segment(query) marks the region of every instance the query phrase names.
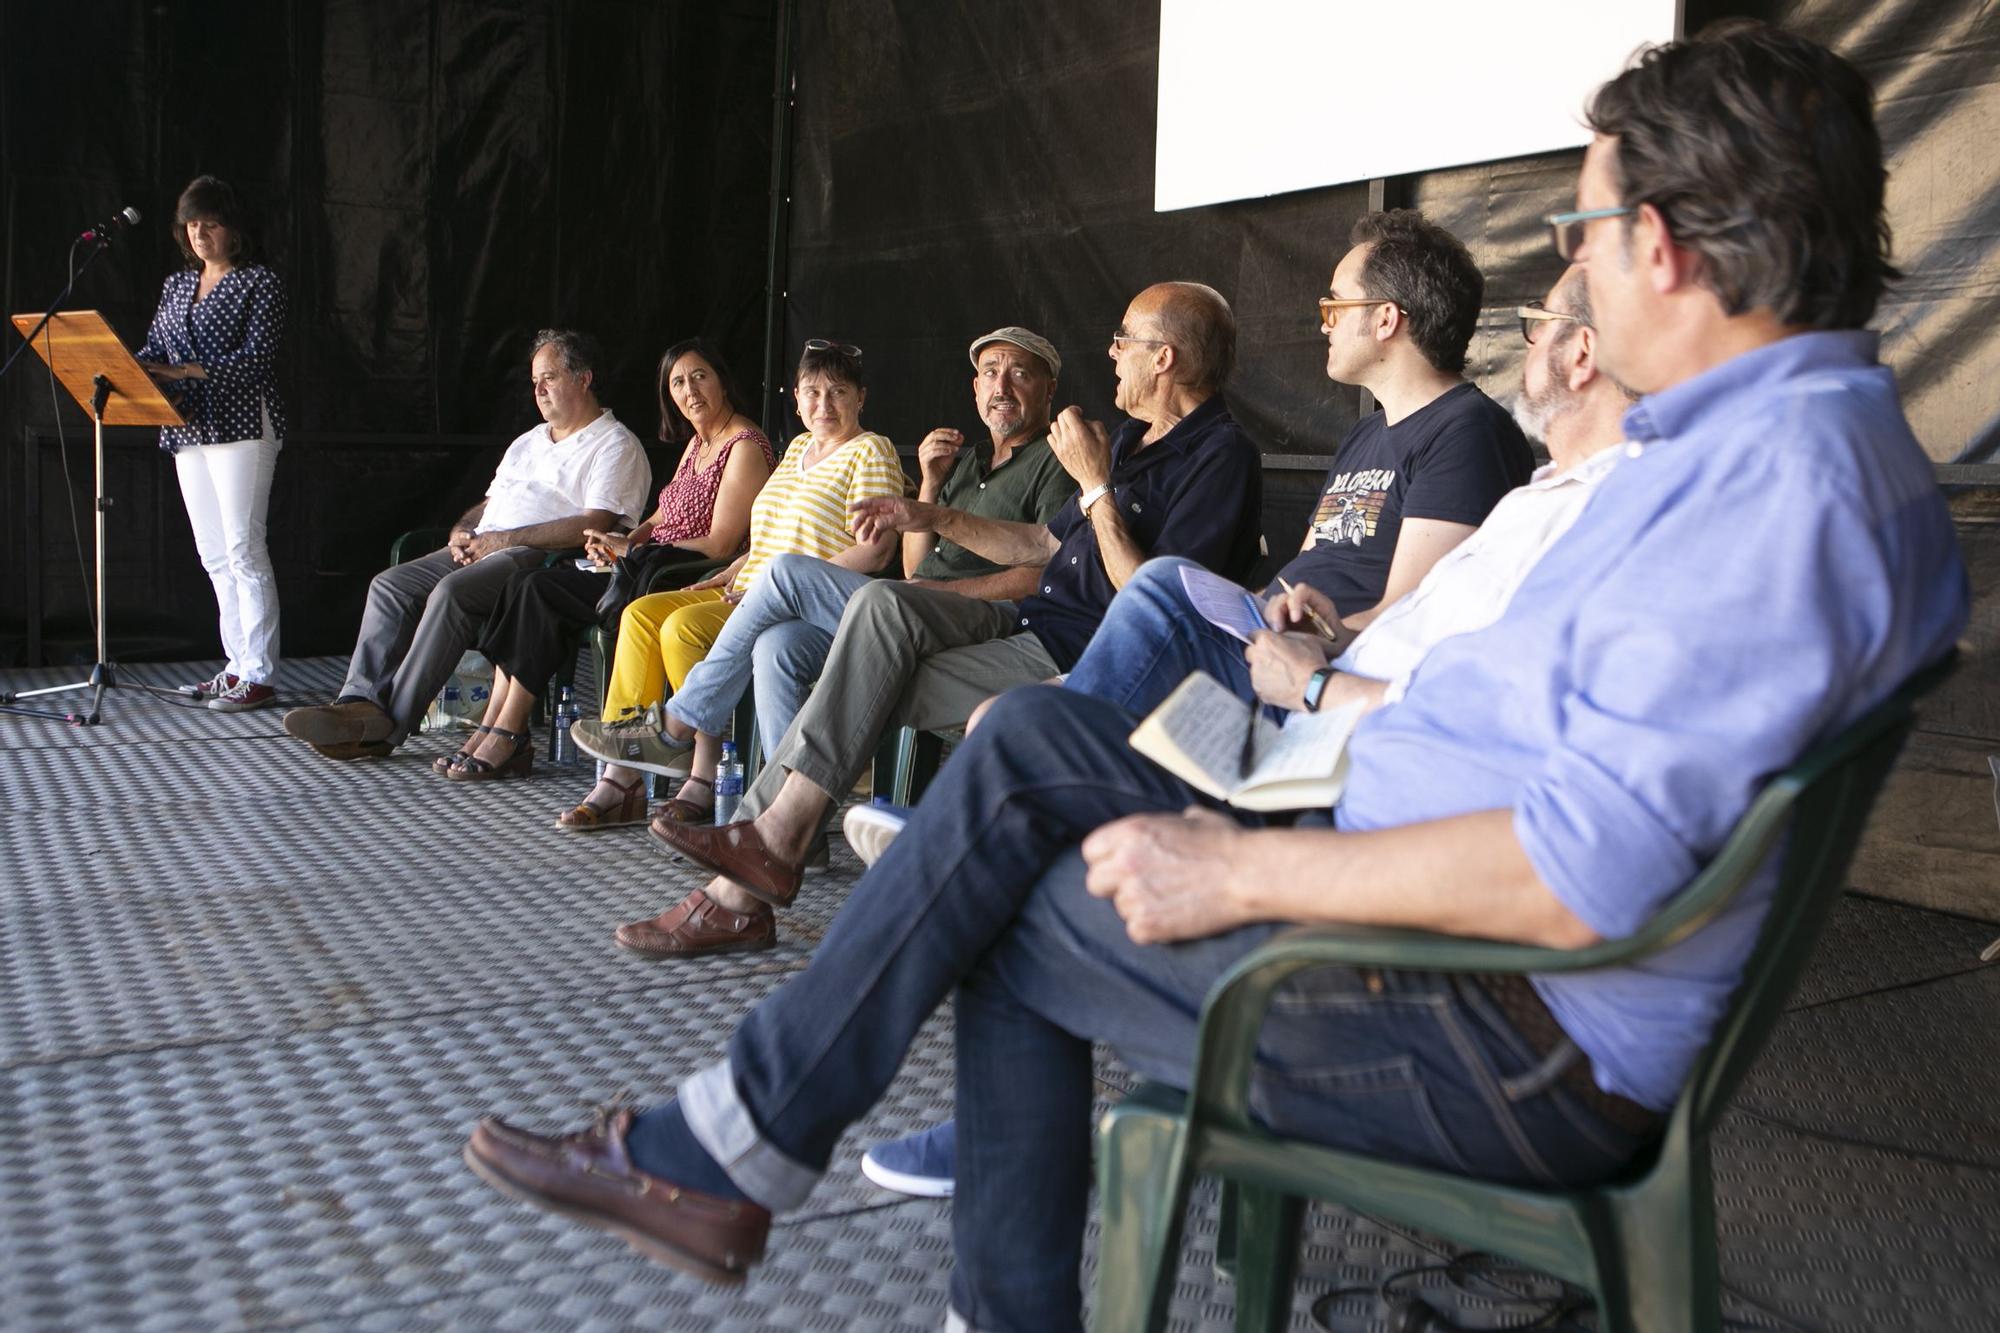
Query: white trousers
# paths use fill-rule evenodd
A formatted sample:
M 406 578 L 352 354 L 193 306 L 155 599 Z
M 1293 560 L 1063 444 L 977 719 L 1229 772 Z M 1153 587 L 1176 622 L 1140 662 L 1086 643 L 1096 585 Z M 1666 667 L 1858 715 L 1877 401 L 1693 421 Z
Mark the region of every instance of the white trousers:
M 219 608 L 220 635 L 230 673 L 253 682 L 274 684 L 278 662 L 279 607 L 276 583 L 266 543 L 266 513 L 280 443 L 264 438 L 180 448 L 174 455 L 180 485 L 203 567 L 211 579 Z

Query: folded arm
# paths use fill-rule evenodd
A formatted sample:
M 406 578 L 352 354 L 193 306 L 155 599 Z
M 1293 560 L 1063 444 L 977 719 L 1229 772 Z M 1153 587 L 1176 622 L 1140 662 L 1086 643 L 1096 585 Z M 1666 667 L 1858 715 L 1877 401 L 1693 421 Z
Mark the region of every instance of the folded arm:
M 580 514 L 514 529 L 485 531 L 473 534 L 461 545 L 457 540 L 460 531 L 477 520 L 477 511 L 468 514 L 453 535 L 453 549 L 462 552 L 461 563 L 468 563 L 496 551 L 518 546 L 524 546 L 553 551 L 583 546 L 586 530 L 606 530 L 618 520 L 619 515 L 607 510 L 592 509 Z

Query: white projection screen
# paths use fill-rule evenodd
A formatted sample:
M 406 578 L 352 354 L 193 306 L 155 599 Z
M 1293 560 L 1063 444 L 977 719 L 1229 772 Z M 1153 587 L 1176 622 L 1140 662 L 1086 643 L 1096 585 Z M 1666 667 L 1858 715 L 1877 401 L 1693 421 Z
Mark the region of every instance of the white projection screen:
M 1671 40 L 1679 29 L 1680 0 L 1161 0 L 1155 209 L 1165 211 L 1581 146 L 1589 139 L 1580 114 L 1590 91 L 1622 69 L 1641 43 Z

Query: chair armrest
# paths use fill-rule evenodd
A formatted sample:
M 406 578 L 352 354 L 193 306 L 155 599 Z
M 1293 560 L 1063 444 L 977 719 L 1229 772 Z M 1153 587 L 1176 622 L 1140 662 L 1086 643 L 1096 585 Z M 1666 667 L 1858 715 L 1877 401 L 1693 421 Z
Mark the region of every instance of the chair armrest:
M 395 566 L 444 546 L 450 535 L 450 528 L 415 528 L 398 536 L 391 545 L 390 564 Z
M 649 573 L 642 594 L 684 588 L 727 567 L 735 559 L 733 555 L 725 558 L 703 558 L 668 562 L 655 566 Z
M 1799 800 L 1832 771 L 1878 750 L 1876 769 L 1885 773 L 1910 726 L 1915 701 L 1953 671 L 1957 650 L 1923 670 L 1836 737 L 1825 742 L 1763 786 L 1723 845 L 1694 878 L 1633 935 L 1572 950 L 1548 949 L 1513 943 L 1363 926 L 1302 927 L 1282 932 L 1239 961 L 1211 989 L 1202 1008 L 1192 1075 L 1191 1112 L 1237 1128 L 1248 1128 L 1248 1082 L 1257 1036 L 1273 992 L 1290 976 L 1309 967 L 1338 965 L 1485 974 L 1564 973 L 1604 968 L 1657 952 L 1692 934 L 1719 913 L 1756 875 L 1791 828 Z
M 1651 946 L 1649 933 L 1569 951 L 1411 930 L 1358 926 L 1313 926 L 1285 930 L 1243 958 L 1217 981 L 1204 1001 L 1196 1042 L 1191 1109 L 1213 1123 L 1248 1128 L 1248 1084 L 1259 1032 L 1274 992 L 1294 974 L 1317 967 L 1341 966 L 1463 973 L 1547 973 L 1577 971 L 1611 965 Z
M 1566 973 L 1605 968 L 1644 956 L 1688 936 L 1718 913 L 1753 876 L 1789 826 L 1793 800 L 1804 782 L 1790 771 L 1774 778 L 1751 806 L 1717 856 L 1642 928 L 1629 936 L 1569 950 L 1411 930 L 1354 925 L 1299 927 L 1282 932 L 1239 961 L 1212 987 L 1204 1003 L 1197 1035 L 1191 1110 L 1218 1123 L 1248 1129 L 1248 1081 L 1259 1030 L 1274 991 L 1289 977 L 1308 968 L 1335 965 L 1480 974 Z

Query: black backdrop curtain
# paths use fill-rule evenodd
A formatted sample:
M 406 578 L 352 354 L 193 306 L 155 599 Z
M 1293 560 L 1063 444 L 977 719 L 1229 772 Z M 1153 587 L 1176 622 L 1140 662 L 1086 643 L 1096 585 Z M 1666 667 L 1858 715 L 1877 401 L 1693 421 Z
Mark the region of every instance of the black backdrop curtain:
M 136 338 L 174 255 L 164 221 L 179 185 L 200 169 L 233 179 L 258 207 L 293 300 L 290 382 L 296 430 L 345 440 L 286 451 L 272 525 L 291 653 L 345 650 L 362 588 L 396 530 L 442 520 L 475 498 L 503 442 L 532 421 L 520 351 L 533 328 L 560 320 L 595 328 L 615 352 L 607 397 L 625 421 L 650 436 L 652 360 L 669 339 L 700 329 L 719 336 L 754 394 L 760 340 L 775 0 L 351 0 L 181 4 L 0 4 L 0 275 L 9 309 L 39 308 L 58 285 L 68 237 L 129 201 L 149 214 L 143 231 L 90 275 L 83 298 Z M 1106 338 L 1134 291 L 1167 276 L 1213 282 L 1237 307 L 1244 355 L 1232 398 L 1270 460 L 1268 533 L 1275 548 L 1296 544 L 1320 464 L 1358 412 L 1357 394 L 1325 381 L 1313 302 L 1370 192 L 1361 184 L 1163 215 L 1151 212 L 1158 6 L 1110 0 L 998 5 L 949 0 L 828 0 L 796 6 L 797 111 L 782 366 L 815 334 L 861 343 L 871 375 L 867 420 L 910 449 L 935 424 L 973 427 L 965 342 L 1005 322 L 1037 326 L 1065 352 L 1064 399 L 1111 416 Z M 1920 435 L 1939 461 L 1999 457 L 2000 159 L 1988 150 L 2000 99 L 2000 28 L 1977 0 L 1689 0 L 1689 29 L 1731 12 L 1770 18 L 1829 42 L 1859 62 L 1878 86 L 1899 260 L 1909 274 L 1877 316 Z M 1471 374 L 1496 397 L 1517 388 L 1520 342 L 1506 308 L 1543 292 L 1557 270 L 1536 217 L 1570 198 L 1577 155 L 1567 152 L 1389 181 L 1391 200 L 1419 205 L 1464 237 L 1488 273 L 1488 316 L 1471 348 Z M 17 374 L 1 388 L 0 662 L 19 660 L 30 603 L 81 644 L 81 591 L 52 443 L 29 466 L 22 433 L 48 424 L 47 396 Z M 190 654 L 213 617 L 172 483 L 158 458 L 115 454 L 114 618 L 120 655 Z M 1423 82 L 1412 52 L 1328 52 L 1324 134 L 1365 133 L 1372 114 L 1478 115 Z M 1346 59 L 1400 59 L 1414 70 L 1408 108 L 1346 107 L 1336 73 Z M 44 512 L 37 532 L 19 526 L 30 482 Z M 1228 98 L 1227 87 L 1168 91 L 1170 97 Z M 31 546 L 46 565 L 31 581 L 23 573 Z
M 527 344 L 537 327 L 571 324 L 597 333 L 609 351 L 601 396 L 646 441 L 656 432 L 654 362 L 669 342 L 699 331 L 719 339 L 754 397 L 763 326 L 773 18 L 766 0 L 667 5 L 646 0 L 308 0 L 136 4 L 90 1 L 0 5 L 0 178 L 5 184 L 0 282 L 9 312 L 42 308 L 61 286 L 69 239 L 128 203 L 146 220 L 87 273 L 72 308 L 101 308 L 134 346 L 144 335 L 164 275 L 179 263 L 169 220 L 178 191 L 198 171 L 230 180 L 251 208 L 269 260 L 287 282 L 291 308 L 284 381 L 294 434 L 279 463 L 270 521 L 288 654 L 347 650 L 363 589 L 399 530 L 445 522 L 478 498 L 504 444 L 537 419 L 527 387 Z M 47 622 L 49 659 L 91 655 L 64 480 L 54 445 L 25 439 L 53 422 L 46 380 L 25 364 L 0 385 L 5 527 L 0 533 L 0 663 L 23 659 L 29 613 Z M 214 654 L 214 609 L 168 464 L 131 431 L 112 450 L 112 628 L 116 656 Z M 89 490 L 89 454 L 70 430 L 77 502 Z M 75 510 L 88 547 L 88 509 Z

